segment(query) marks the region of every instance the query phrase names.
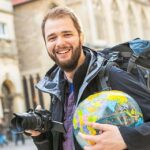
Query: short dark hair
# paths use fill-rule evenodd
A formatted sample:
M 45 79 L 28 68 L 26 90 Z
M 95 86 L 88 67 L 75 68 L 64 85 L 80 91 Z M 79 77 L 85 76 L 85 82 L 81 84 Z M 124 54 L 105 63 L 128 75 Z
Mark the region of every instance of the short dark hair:
M 60 7 L 55 7 L 49 10 L 47 14 L 45 16 L 42 23 L 42 32 L 44 40 L 45 40 L 45 24 L 48 19 L 53 19 L 62 18 L 67 16 L 70 17 L 73 22 L 74 25 L 80 36 L 81 32 L 82 34 L 82 29 L 79 18 L 75 15 L 75 14 L 70 8 L 66 7 L 62 7 L 58 6 Z

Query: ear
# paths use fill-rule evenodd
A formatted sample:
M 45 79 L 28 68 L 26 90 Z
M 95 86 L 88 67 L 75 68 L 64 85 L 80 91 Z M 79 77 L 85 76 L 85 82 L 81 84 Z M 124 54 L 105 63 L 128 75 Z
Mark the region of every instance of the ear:
M 80 39 L 82 45 L 84 42 L 84 34 L 82 33 L 80 33 Z

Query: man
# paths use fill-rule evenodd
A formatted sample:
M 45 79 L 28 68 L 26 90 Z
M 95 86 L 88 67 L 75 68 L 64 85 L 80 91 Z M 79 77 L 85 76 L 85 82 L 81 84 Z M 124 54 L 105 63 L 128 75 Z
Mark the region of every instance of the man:
M 83 100 L 88 96 L 94 93 L 102 90 L 100 82 L 101 77 L 100 74 L 105 61 L 101 54 L 94 51 L 89 48 L 83 46 L 83 41 L 84 39 L 82 29 L 78 19 L 75 15 L 70 9 L 66 8 L 57 7 L 50 10 L 43 20 L 42 29 L 43 35 L 48 53 L 51 59 L 56 63 L 46 74 L 45 78 L 37 84 L 37 88 L 42 91 L 50 94 L 51 98 L 51 105 L 50 110 L 52 113 L 52 119 L 63 123 L 67 134 L 63 134 L 55 131 L 50 131 L 46 133 L 40 133 L 36 131 L 32 131 L 32 136 L 35 143 L 39 150 L 80 150 L 82 149 L 76 141 L 72 133 L 72 119 L 74 111 L 76 107 Z M 145 122 L 142 126 L 134 128 L 125 127 L 125 126 L 119 128 L 115 126 L 105 124 L 89 123 L 89 125 L 103 132 L 102 133 L 94 136 L 81 134 L 82 137 L 89 140 L 95 142 L 95 145 L 86 147 L 83 149 L 90 150 L 121 150 L 125 149 L 134 150 L 150 150 L 150 106 L 150 92 L 146 88 L 142 86 L 129 74 L 115 67 L 111 67 L 109 71 L 109 78 L 108 82 L 113 90 L 120 90 L 125 92 L 132 96 L 137 102 L 141 108 L 143 113 Z

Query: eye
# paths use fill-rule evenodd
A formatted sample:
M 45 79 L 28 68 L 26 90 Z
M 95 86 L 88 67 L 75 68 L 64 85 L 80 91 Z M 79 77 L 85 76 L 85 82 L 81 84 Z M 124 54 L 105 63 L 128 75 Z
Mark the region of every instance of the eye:
M 70 37 L 74 34 L 69 33 L 67 33 L 63 35 L 65 36 L 63 37 Z
M 57 37 L 55 36 L 50 36 L 52 37 L 48 37 L 48 41 L 52 42 L 56 40 Z

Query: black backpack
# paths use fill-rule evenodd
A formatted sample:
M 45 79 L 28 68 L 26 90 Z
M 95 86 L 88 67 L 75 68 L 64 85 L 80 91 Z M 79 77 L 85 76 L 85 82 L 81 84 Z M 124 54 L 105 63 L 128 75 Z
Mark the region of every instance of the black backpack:
M 150 41 L 137 38 L 138 39 L 136 39 L 123 43 L 120 44 L 110 48 L 107 48 L 101 51 L 106 59 L 107 59 L 107 63 L 104 68 L 106 69 L 104 70 L 108 70 L 110 69 L 107 69 L 113 65 L 115 65 L 124 70 L 133 74 L 137 80 L 148 87 L 149 90 L 150 88 Z M 105 81 L 101 81 L 102 83 L 100 84 L 104 85 L 103 89 L 109 89 L 109 87 L 103 82 Z M 108 80 L 108 73 L 104 71 L 105 76 L 105 80 Z

